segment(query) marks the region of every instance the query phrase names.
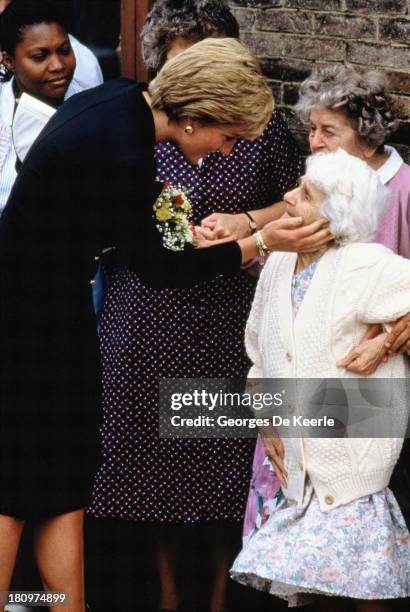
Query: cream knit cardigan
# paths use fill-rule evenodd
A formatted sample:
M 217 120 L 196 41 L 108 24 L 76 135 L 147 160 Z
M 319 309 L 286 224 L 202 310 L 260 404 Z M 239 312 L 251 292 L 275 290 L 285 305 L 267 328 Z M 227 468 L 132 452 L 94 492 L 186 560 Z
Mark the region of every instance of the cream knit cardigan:
M 245 341 L 248 354 L 253 363 L 248 378 L 335 378 L 358 377 L 342 368 L 336 368 L 336 362 L 361 341 L 369 324 L 392 322 L 410 311 L 410 261 L 394 254 L 382 245 L 356 243 L 341 247 L 331 247 L 321 258 L 294 320 L 291 302 L 291 284 L 297 258 L 295 253 L 274 253 L 269 257 L 259 281 L 246 329 Z M 400 453 L 403 440 L 396 438 L 344 438 L 328 439 L 303 437 L 296 439 L 283 438 L 285 449 L 285 463 L 288 473 L 288 487 L 284 492 L 286 496 L 301 503 L 307 472 L 318 497 L 321 509 L 325 511 L 381 490 L 388 485 L 392 471 Z M 409 376 L 407 360 L 398 356 L 381 365 L 373 376 L 379 378 L 404 378 Z M 392 385 L 400 395 L 399 400 L 403 409 L 401 415 L 405 414 L 407 403 L 402 383 Z M 301 405 L 295 411 L 301 413 Z

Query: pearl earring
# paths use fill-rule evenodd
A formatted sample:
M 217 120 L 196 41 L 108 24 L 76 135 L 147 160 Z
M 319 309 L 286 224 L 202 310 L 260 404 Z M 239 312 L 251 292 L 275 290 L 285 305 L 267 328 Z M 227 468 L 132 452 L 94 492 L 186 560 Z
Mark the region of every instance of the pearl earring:
M 184 129 L 185 133 L 190 135 L 192 134 L 194 130 L 192 126 L 191 125 L 187 125 Z

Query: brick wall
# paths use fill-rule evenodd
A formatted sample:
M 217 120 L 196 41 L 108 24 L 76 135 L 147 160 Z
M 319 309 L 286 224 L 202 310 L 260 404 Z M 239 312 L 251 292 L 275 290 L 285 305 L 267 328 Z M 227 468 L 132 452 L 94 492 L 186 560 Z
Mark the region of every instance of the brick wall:
M 314 64 L 327 64 L 347 61 L 365 68 L 382 68 L 390 76 L 392 93 L 402 101 L 404 121 L 392 141 L 410 163 L 410 0 L 230 0 L 230 5 L 240 25 L 242 39 L 260 59 L 265 73 L 269 79 L 278 105 L 283 108 L 293 132 L 303 149 L 307 152 L 307 133 L 289 108 L 296 102 L 299 83 L 309 74 Z

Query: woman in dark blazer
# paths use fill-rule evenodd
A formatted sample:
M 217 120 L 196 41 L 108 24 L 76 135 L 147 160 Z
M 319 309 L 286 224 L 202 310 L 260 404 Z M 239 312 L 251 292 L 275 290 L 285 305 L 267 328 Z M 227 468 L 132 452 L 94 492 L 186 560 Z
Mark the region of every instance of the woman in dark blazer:
M 0 352 L 1 358 L 0 395 L 0 591 L 7 591 L 25 518 L 37 519 L 36 556 L 46 588 L 70 594 L 67 612 L 80 612 L 84 609 L 82 539 L 83 512 L 97 458 L 97 435 L 100 388 L 98 349 L 90 286 L 96 270 L 96 260 L 102 250 L 115 248 L 116 257 L 135 268 L 147 284 L 154 286 L 184 286 L 235 270 L 258 252 L 255 237 L 197 250 L 190 248 L 178 253 L 165 249 L 161 235 L 155 225 L 152 207 L 162 188 L 155 178 L 154 147 L 157 140 L 174 140 L 192 163 L 215 149 L 228 154 L 237 136 L 252 138 L 260 133 L 272 115 L 272 96 L 255 60 L 236 40 L 210 39 L 193 46 L 167 64 L 148 89 L 123 78 L 71 98 L 45 128 L 26 159 L 0 221 Z M 268 250 L 280 247 L 290 228 L 298 226 L 298 220 L 271 224 L 261 236 Z M 300 230 L 299 238 L 304 238 L 318 227 Z M 326 241 L 327 229 L 317 236 Z
M 51 590 L 69 592 L 68 610 L 79 612 L 84 609 L 82 578 L 82 517 L 97 456 L 99 385 L 98 350 L 90 287 L 100 250 L 112 246 L 152 284 L 185 284 L 239 267 L 242 250 L 235 242 L 195 252 L 174 253 L 163 248 L 161 237 L 152 219 L 152 205 L 162 188 L 155 180 L 153 149 L 163 130 L 173 129 L 188 153 L 203 155 L 209 147 L 229 151 L 225 137 L 260 132 L 267 120 L 272 105 L 270 93 L 253 59 L 237 44 L 218 42 L 217 46 L 206 44 L 201 53 L 214 63 L 214 53 L 227 54 L 229 59 L 220 63 L 218 72 L 235 68 L 236 56 L 246 54 L 244 69 L 255 85 L 254 90 L 237 93 L 258 109 L 259 119 L 252 125 L 240 125 L 241 111 L 237 111 L 237 125 L 221 126 L 218 120 L 207 126 L 182 109 L 182 115 L 168 120 L 169 109 L 155 108 L 150 94 L 134 83 L 123 79 L 78 96 L 52 120 L 34 146 L 19 175 L 0 222 L 1 373 L 0 389 L 0 591 L 7 591 L 25 518 L 37 519 L 36 554 L 45 586 Z M 172 87 L 167 84 L 160 91 L 168 95 Z M 181 80 L 178 63 L 172 68 Z M 165 104 L 160 95 L 156 105 Z

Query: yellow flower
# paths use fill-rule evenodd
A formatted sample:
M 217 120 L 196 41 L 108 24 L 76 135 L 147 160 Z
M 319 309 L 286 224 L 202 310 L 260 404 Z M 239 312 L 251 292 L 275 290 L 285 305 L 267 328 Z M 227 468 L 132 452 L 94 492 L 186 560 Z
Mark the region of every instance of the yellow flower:
M 160 208 L 156 210 L 156 217 L 158 221 L 163 222 L 170 220 L 173 216 L 171 211 L 169 209 L 169 205 L 165 205 Z

